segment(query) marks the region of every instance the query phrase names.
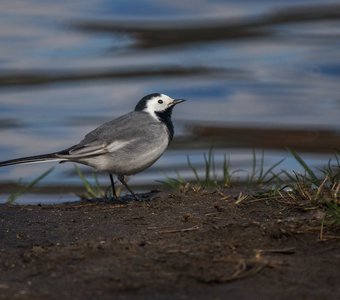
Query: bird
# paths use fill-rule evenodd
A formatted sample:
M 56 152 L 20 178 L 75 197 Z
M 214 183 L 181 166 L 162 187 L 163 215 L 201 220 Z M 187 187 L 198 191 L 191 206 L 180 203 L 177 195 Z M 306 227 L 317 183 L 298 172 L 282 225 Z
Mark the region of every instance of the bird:
M 156 162 L 164 152 L 172 140 L 174 135 L 174 127 L 171 118 L 173 109 L 176 105 L 185 101 L 184 99 L 174 99 L 164 94 L 158 93 L 153 93 L 143 97 L 137 104 L 134 110 L 115 119 L 105 123 L 90 132 L 77 144 L 63 150 L 51 153 L 39 155 L 23 157 L 4 161 L 0 161 L 0 167 L 19 164 L 36 163 L 58 161 L 59 163 L 70 162 L 78 163 L 89 166 L 100 172 L 106 172 L 109 174 L 112 190 L 113 197 L 118 200 L 113 175 L 116 175 L 118 179 L 132 195 L 135 200 L 140 200 L 128 185 L 125 180 L 125 176 L 133 175 L 146 169 Z

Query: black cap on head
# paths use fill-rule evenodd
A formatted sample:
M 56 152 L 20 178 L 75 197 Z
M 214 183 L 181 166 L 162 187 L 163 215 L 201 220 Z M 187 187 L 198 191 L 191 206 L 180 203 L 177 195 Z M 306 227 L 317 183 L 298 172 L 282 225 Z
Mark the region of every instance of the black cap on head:
M 145 109 L 146 108 L 146 104 L 148 101 L 149 100 L 155 97 L 159 97 L 162 95 L 159 93 L 154 93 L 147 95 L 142 98 L 137 104 L 135 108 L 135 111 L 141 111 Z

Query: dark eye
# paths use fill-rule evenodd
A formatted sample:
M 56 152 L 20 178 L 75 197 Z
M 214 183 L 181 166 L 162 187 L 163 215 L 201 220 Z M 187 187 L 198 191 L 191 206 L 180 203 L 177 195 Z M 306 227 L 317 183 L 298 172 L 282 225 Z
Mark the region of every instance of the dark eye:
M 159 101 L 158 99 L 158 103 L 161 104 L 163 103 L 163 100 L 160 99 Z

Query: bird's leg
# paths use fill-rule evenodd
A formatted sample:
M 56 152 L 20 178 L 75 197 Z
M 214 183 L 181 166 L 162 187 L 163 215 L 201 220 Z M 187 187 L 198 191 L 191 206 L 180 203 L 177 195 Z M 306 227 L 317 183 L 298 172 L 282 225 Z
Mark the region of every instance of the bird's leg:
M 139 199 L 132 190 L 127 184 L 125 181 L 124 176 L 122 175 L 118 175 L 118 178 L 120 181 L 126 188 L 131 194 L 135 199 L 135 200 L 139 201 Z
M 109 173 L 111 184 L 113 196 L 114 197 L 117 199 L 117 196 L 114 183 L 113 175 L 110 173 Z

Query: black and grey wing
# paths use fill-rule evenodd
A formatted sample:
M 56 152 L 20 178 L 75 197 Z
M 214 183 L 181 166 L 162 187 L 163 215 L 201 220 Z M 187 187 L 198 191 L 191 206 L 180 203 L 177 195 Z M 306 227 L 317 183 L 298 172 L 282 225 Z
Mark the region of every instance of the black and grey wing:
M 145 138 L 145 134 L 147 134 L 150 123 L 154 123 L 150 117 L 146 113 L 140 112 L 131 112 L 121 117 L 109 122 L 105 123 L 87 134 L 83 140 L 78 144 L 56 154 L 58 157 L 73 160 L 81 159 L 88 157 L 101 155 L 114 152 L 125 147 L 130 149 L 129 145 L 136 144 L 136 141 Z

